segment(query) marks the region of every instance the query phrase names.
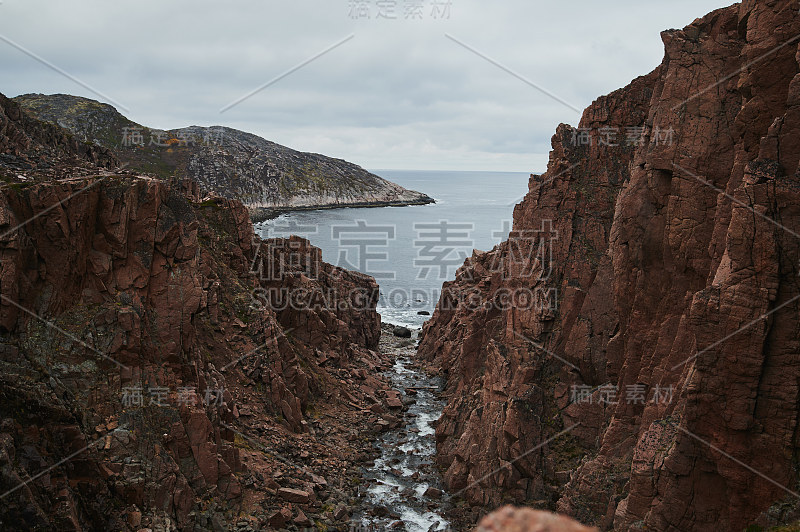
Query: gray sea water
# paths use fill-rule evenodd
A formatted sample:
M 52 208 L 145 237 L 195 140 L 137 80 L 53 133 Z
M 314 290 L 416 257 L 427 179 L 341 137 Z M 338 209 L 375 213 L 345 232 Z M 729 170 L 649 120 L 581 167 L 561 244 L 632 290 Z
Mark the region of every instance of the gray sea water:
M 418 328 L 428 317 L 417 313 L 421 311 L 432 312 L 438 300 L 444 282 L 454 279 L 456 270 L 475 249 L 487 251 L 508 237 L 514 207 L 528 190 L 529 173 L 373 170 L 376 174 L 410 189 L 420 191 L 436 199 L 436 204 L 422 206 L 367 208 L 350 208 L 287 213 L 257 225 L 255 230 L 263 237 L 283 237 L 294 234 L 305 237 L 322 250 L 324 261 L 374 276 L 382 288 L 378 307 L 383 321 Z

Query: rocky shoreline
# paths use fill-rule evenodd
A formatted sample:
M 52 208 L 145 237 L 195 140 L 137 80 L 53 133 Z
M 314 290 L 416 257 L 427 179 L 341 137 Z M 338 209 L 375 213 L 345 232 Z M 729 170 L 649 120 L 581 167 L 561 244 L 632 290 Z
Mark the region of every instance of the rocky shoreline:
M 546 174 L 532 176 L 506 241 L 485 252 L 476 250 L 443 287 L 438 305 L 420 332 L 381 322 L 377 279 L 323 262 L 322 251 L 301 237 L 260 239 L 246 207 L 266 209 L 254 218 L 295 210 L 418 204 L 431 200 L 342 161 L 286 148 L 239 131 L 215 128 L 150 131 L 92 100 L 35 95 L 23 98 L 45 123 L 0 94 L 0 530 L 112 530 L 126 532 L 401 529 L 417 532 L 471 529 L 487 511 L 512 503 L 481 520 L 478 531 L 784 531 L 800 529 L 800 361 L 800 59 L 798 2 L 745 0 L 696 20 L 684 29 L 664 31 L 665 59 L 655 70 L 589 105 L 576 128 L 562 123 L 555 132 Z M 117 133 L 136 129 L 158 142 L 145 146 Z
M 305 211 L 327 210 L 348 208 L 369 208 L 392 207 L 402 207 L 426 205 L 436 203 L 436 200 L 426 195 L 422 195 L 423 197 L 411 200 L 385 201 L 343 203 L 335 203 L 287 207 L 273 207 L 269 208 L 261 207 L 249 207 L 251 222 L 258 223 L 273 219 L 283 214 L 292 212 Z
M 27 240 L 17 231 L 0 242 L 2 274 L 0 313 L 0 392 L 7 399 L 0 407 L 0 489 L 10 490 L 0 517 L 0 529 L 32 520 L 38 527 L 69 520 L 73 529 L 191 530 L 348 529 L 354 509 L 361 507 L 362 470 L 379 457 L 374 443 L 388 430 L 401 428 L 404 406 L 387 374 L 396 363 L 397 353 L 383 348 L 393 328 L 381 325 L 370 296 L 378 288 L 372 278 L 321 263 L 320 252 L 303 239 L 273 239 L 261 250 L 242 204 L 221 199 L 211 207 L 173 192 L 162 181 L 110 175 L 87 196 L 43 222 L 48 224 L 69 219 L 82 231 L 69 231 L 54 242 L 30 227 Z M 0 226 L 14 226 L 26 212 L 42 212 L 52 197 L 73 194 L 87 183 L 67 181 L 0 187 Z M 248 305 L 248 283 L 311 294 L 336 293 L 335 299 L 322 305 L 306 301 L 280 311 Z M 63 343 L 60 330 L 41 329 L 18 309 L 32 308 L 86 339 L 53 351 L 46 346 Z M 88 450 L 75 468 L 53 465 L 47 480 L 21 484 L 53 461 L 85 446 Z M 276 280 L 261 275 L 269 264 L 284 264 L 283 255 L 298 252 L 309 264 L 294 264 Z M 21 280 L 21 258 L 36 257 L 50 267 Z M 116 229 L 114 214 L 124 204 L 134 211 L 123 232 Z M 63 261 L 82 261 L 91 256 L 91 270 L 81 279 Z M 131 256 L 161 265 L 148 270 L 123 258 Z M 31 298 L 51 287 L 48 308 Z M 86 249 L 92 245 L 106 249 L 108 256 Z M 29 288 L 23 293 L 14 289 L 25 281 Z M 89 340 L 99 347 L 85 353 Z M 143 400 L 130 400 L 137 388 Z M 105 503 L 121 507 L 111 514 Z M 86 242 L 84 231 L 98 235 Z M 344 299 L 359 293 L 362 300 Z

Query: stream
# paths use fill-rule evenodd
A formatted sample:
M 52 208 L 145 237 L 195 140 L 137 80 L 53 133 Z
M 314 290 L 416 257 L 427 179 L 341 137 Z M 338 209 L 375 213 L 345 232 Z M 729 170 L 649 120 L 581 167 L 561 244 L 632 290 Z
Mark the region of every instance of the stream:
M 416 365 L 411 358 L 415 353 L 414 347 L 400 348 L 393 348 L 398 355 L 392 369 L 385 375 L 391 379 L 393 387 L 401 392 L 403 402 L 409 407 L 403 414 L 401 427 L 385 432 L 376 444 L 380 451 L 380 457 L 376 459 L 373 466 L 364 468 L 363 506 L 368 509 L 356 516 L 355 523 L 361 526 L 361 530 L 405 530 L 411 532 L 424 532 L 448 529 L 448 522 L 443 516 L 446 497 L 439 474 L 434 464 L 435 447 L 435 431 L 432 425 L 440 416 L 445 403 L 437 397 L 441 382 L 439 378 L 429 376 Z

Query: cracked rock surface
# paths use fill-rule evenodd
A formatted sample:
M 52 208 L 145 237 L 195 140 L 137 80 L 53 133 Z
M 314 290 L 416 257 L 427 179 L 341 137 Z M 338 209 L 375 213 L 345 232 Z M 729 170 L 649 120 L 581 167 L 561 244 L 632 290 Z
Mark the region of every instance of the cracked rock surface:
M 765 527 L 797 521 L 797 470 L 800 361 L 799 295 L 800 227 L 800 74 L 797 36 L 800 30 L 796 1 L 746 1 L 701 17 L 684 29 L 664 31 L 665 57 L 660 67 L 586 108 L 578 129 L 562 124 L 555 133 L 547 173 L 531 177 L 528 196 L 515 208 L 511 238 L 489 252 L 473 254 L 446 288 L 434 314 L 423 330 L 420 356 L 442 369 L 448 403 L 437 426 L 438 463 L 450 492 L 467 489 L 455 519 L 474 524 L 481 512 L 506 501 L 557 511 L 604 530 L 742 530 L 753 524 Z M 550 231 L 552 262 L 518 249 Z M 526 290 L 533 295 L 533 306 L 503 304 L 503 294 Z M 597 131 L 618 130 L 617 147 L 597 140 Z M 628 128 L 643 127 L 641 141 L 627 142 Z M 593 144 L 577 142 L 582 129 L 595 132 Z

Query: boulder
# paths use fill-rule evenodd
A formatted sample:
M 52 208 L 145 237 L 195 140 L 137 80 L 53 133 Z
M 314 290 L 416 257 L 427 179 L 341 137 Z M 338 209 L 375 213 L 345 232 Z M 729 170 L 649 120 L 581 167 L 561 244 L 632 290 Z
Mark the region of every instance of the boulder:
M 285 507 L 280 510 L 275 512 L 268 518 L 268 522 L 271 528 L 280 529 L 285 527 L 286 523 L 292 518 L 292 514 L 290 509 Z
M 341 521 L 345 520 L 350 516 L 350 512 L 347 506 L 343 504 L 339 504 L 334 510 L 333 515 L 335 519 Z
M 308 492 L 291 488 L 280 488 L 277 493 L 283 499 L 293 503 L 302 504 L 307 504 L 310 500 L 310 496 Z
M 411 338 L 412 334 L 411 330 L 409 328 L 402 326 L 396 326 L 392 331 L 393 335 L 397 337 L 404 338 Z
M 297 516 L 292 520 L 296 525 L 300 527 L 309 527 L 313 525 L 313 522 L 305 514 L 302 510 L 299 510 Z
M 586 527 L 567 517 L 548 512 L 535 510 L 527 508 L 515 508 L 511 506 L 506 506 L 482 518 L 474 532 L 598 532 L 597 528 Z
M 442 492 L 440 489 L 433 487 L 428 487 L 424 493 L 425 496 L 430 498 L 437 499 L 441 498 L 442 496 Z

